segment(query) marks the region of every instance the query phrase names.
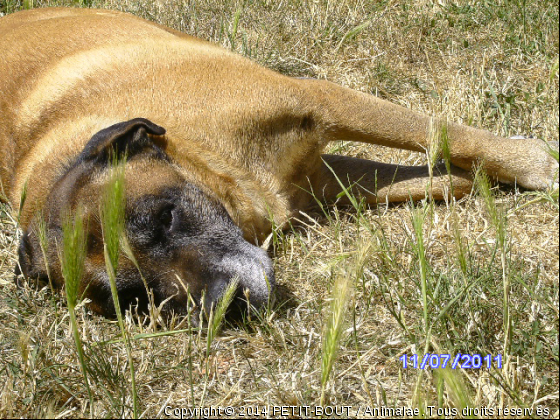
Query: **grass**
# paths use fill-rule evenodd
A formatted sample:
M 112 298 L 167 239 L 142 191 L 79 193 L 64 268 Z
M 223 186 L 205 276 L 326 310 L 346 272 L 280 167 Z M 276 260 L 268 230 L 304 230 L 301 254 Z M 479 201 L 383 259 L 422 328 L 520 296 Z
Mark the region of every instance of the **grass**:
M 84 355 L 81 365 L 68 317 L 70 305 L 47 288 L 16 287 L 12 280 L 19 234 L 15 218 L 3 204 L 0 215 L 0 417 L 89 417 L 92 404 L 98 417 L 133 417 L 136 394 L 138 417 L 165 417 L 165 408 L 303 406 L 328 405 L 351 406 L 352 417 L 368 408 L 416 408 L 427 417 L 437 417 L 431 406 L 448 411 L 448 417 L 460 417 L 463 408 L 495 410 L 486 417 L 498 418 L 498 408 L 515 407 L 532 410 L 524 417 L 558 418 L 558 346 L 559 302 L 558 193 L 492 189 L 481 180 L 479 191 L 461 200 L 436 203 L 425 202 L 367 209 L 354 197 L 355 209 L 332 208 L 318 214 L 301 214 L 290 232 L 275 232 L 274 255 L 279 301 L 263 315 L 235 325 L 226 324 L 207 335 L 205 327 L 184 326 L 178 319 L 163 325 L 154 309 L 151 316 L 135 318 L 128 312 L 122 321 L 128 340 L 124 340 L 118 323 L 92 316 L 79 303 L 74 311 Z M 120 8 L 223 45 L 287 75 L 324 78 L 377 95 L 419 111 L 482 127 L 501 135 L 523 134 L 558 141 L 558 4 L 552 1 L 349 1 L 159 1 L 82 1 L 86 5 Z M 479 369 L 404 369 L 400 356 L 427 353 L 502 355 L 503 366 Z M 342 141 L 332 147 L 339 153 L 404 164 L 422 164 L 434 157 Z M 10 13 L 25 7 L 81 3 L 69 1 L 0 1 L 0 13 Z M 345 306 L 331 296 L 343 280 L 351 291 Z M 131 360 L 134 365 L 136 392 L 131 391 Z M 337 312 L 339 329 L 327 327 Z M 329 347 L 329 334 L 336 338 Z
M 90 417 L 94 418 L 94 411 L 93 396 L 89 382 L 87 364 L 85 358 L 82 341 L 80 337 L 79 329 L 76 318 L 76 307 L 78 300 L 79 287 L 82 276 L 86 254 L 85 239 L 85 229 L 80 208 L 72 219 L 69 215 L 63 227 L 63 251 L 60 257 L 65 284 L 65 291 L 71 330 L 73 334 L 82 374 L 87 391 L 89 402 L 89 411 Z M 42 255 L 45 256 L 44 250 Z
M 133 410 L 132 415 L 134 419 L 138 418 L 139 412 L 138 394 L 136 384 L 136 376 L 129 334 L 125 326 L 118 294 L 117 283 L 117 278 L 118 262 L 121 251 L 121 239 L 124 235 L 124 228 L 125 220 L 124 216 L 125 194 L 125 178 L 124 168 L 125 162 L 116 162 L 116 158 L 112 165 L 112 173 L 109 181 L 107 185 L 104 199 L 101 205 L 101 218 L 103 229 L 104 257 L 117 319 L 119 327 L 125 346 L 131 382 L 131 392 L 133 404 Z

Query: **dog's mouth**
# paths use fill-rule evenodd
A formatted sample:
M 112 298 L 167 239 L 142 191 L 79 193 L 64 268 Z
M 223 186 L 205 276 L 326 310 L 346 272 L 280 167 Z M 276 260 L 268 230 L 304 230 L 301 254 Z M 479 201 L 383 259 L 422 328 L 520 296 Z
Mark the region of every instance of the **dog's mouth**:
M 216 300 L 211 299 L 209 294 L 203 292 L 198 304 L 195 297 L 190 296 L 187 304 L 183 298 L 180 302 L 176 301 L 169 301 L 163 308 L 162 315 L 166 318 L 170 318 L 171 313 L 179 316 L 179 318 L 186 316 L 183 322 L 188 322 L 190 326 L 196 328 L 200 327 L 213 328 L 226 322 L 235 325 L 246 325 L 246 320 L 258 319 L 266 308 L 273 303 L 273 285 L 274 279 L 272 278 L 271 288 L 266 300 L 258 300 L 251 297 L 251 290 L 248 288 L 244 288 L 239 284 L 239 280 L 234 279 L 228 285 L 224 287 L 222 293 L 218 295 Z
M 223 253 L 223 247 L 196 247 L 192 252 L 181 252 L 168 263 L 176 267 L 163 276 L 157 267 L 156 261 L 152 261 L 152 268 L 146 271 L 149 287 L 153 288 L 156 306 L 163 304 L 160 309 L 160 313 L 165 319 L 174 314 L 180 316 L 190 314 L 194 325 L 206 324 L 213 317 L 225 317 L 229 320 L 242 320 L 260 311 L 269 304 L 276 284 L 272 261 L 264 250 L 247 242 L 241 236 L 234 239 L 229 238 L 227 251 Z
M 252 313 L 259 311 L 269 304 L 275 285 L 275 279 L 272 262 L 265 251 L 242 240 L 241 239 L 237 249 L 220 258 L 214 267 L 214 274 L 211 278 L 209 286 L 204 290 L 203 307 L 206 314 L 214 313 L 225 314 L 231 319 L 241 319 Z

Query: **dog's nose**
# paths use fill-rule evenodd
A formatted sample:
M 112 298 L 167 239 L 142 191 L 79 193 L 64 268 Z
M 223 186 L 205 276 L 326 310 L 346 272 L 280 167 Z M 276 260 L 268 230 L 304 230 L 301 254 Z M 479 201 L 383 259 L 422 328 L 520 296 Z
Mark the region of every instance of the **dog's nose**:
M 250 245 L 249 254 L 251 257 L 244 262 L 246 268 L 244 276 L 240 276 L 240 287 L 249 290 L 248 296 L 250 300 L 250 304 L 254 306 L 259 307 L 267 303 L 275 285 L 275 280 L 273 267 L 273 263 L 264 250 L 255 246 Z
M 256 308 L 260 308 L 267 303 L 275 286 L 275 279 L 272 261 L 264 250 L 247 242 L 243 241 L 236 248 L 235 252 L 228 253 L 222 260 L 223 267 L 230 278 L 237 278 L 239 285 L 239 291 L 238 295 L 244 299 L 248 299 L 250 305 Z

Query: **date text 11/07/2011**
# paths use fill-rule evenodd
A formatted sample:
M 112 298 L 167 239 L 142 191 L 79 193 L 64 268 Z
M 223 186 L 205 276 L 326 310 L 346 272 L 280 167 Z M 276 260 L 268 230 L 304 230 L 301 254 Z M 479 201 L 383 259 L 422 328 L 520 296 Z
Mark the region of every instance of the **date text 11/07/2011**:
M 398 358 L 403 364 L 403 368 L 425 369 L 429 368 L 434 369 L 449 367 L 453 369 L 461 368 L 464 369 L 478 369 L 485 368 L 489 369 L 494 367 L 501 370 L 503 362 L 501 353 L 494 356 L 490 354 L 483 356 L 479 354 L 465 354 L 459 353 L 453 356 L 449 354 L 426 353 L 421 358 L 416 354 L 404 354 Z

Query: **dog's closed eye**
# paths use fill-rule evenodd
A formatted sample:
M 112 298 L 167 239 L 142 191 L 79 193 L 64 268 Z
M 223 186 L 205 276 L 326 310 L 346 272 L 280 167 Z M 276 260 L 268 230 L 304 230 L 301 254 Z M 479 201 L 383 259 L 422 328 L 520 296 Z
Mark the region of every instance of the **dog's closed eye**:
M 161 225 L 165 231 L 169 232 L 173 229 L 174 220 L 176 217 L 176 212 L 175 207 L 172 203 L 163 207 L 160 212 L 158 219 Z

